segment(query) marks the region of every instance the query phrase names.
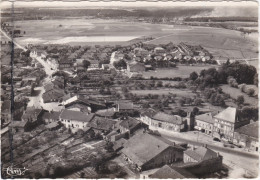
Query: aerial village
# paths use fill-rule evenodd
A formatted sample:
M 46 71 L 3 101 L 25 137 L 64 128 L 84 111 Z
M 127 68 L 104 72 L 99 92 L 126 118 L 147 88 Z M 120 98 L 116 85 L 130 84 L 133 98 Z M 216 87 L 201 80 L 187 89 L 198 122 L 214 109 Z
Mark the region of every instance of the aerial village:
M 13 132 L 13 154 L 14 162 L 23 166 L 35 173 L 27 174 L 28 178 L 133 178 L 224 178 L 230 175 L 231 171 L 237 168 L 227 157 L 237 153 L 243 156 L 253 156 L 258 153 L 258 107 L 254 107 L 242 96 L 236 99 L 221 90 L 218 85 L 224 81 L 228 86 L 235 87 L 243 92 L 245 97 L 256 98 L 258 90 L 254 89 L 243 80 L 235 70 L 240 66 L 246 69 L 247 65 L 229 61 L 219 62 L 205 49 L 201 46 L 194 46 L 182 43 L 176 45 L 172 43 L 158 45 L 139 43 L 127 46 L 108 46 L 28 45 L 25 51 L 15 48 L 13 80 L 10 79 L 10 64 L 1 64 L 2 82 L 1 93 L 2 153 L 1 157 L 4 165 L 8 166 L 10 154 L 8 140 L 8 129 Z M 201 66 L 206 69 L 198 72 L 188 70 L 184 72 L 187 76 L 163 77 L 157 77 L 156 72 L 162 69 L 168 69 L 173 73 L 180 68 L 192 68 L 196 66 Z M 248 71 L 248 83 L 254 83 L 257 76 L 256 69 Z M 255 177 L 254 171 L 245 168 L 244 177 Z M 12 95 L 14 97 L 13 122 L 10 111 L 11 100 Z M 10 91 L 12 82 L 14 87 L 14 95 Z M 151 93 L 156 92 L 166 91 L 169 93 Z M 5 57 L 10 58 L 10 54 Z

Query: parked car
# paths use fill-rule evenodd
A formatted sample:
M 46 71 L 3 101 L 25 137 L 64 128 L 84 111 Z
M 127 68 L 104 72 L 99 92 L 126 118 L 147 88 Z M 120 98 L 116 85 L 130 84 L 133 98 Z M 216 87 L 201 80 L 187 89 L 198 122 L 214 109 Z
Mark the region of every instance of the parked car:
M 234 148 L 235 146 L 231 144 L 225 143 L 222 145 L 225 147 Z
M 221 140 L 215 137 L 216 138 L 213 138 L 214 141 L 221 142 Z

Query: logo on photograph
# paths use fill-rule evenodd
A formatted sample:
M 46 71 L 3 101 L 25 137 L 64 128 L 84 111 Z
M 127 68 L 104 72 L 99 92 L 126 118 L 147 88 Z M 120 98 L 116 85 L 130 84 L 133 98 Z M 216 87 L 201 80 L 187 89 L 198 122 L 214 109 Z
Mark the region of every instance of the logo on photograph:
M 14 166 L 10 166 L 8 167 L 3 169 L 3 171 L 5 171 L 8 176 L 21 176 L 25 174 L 25 172 L 29 169 L 24 168 L 26 167 L 21 168 L 13 167 Z

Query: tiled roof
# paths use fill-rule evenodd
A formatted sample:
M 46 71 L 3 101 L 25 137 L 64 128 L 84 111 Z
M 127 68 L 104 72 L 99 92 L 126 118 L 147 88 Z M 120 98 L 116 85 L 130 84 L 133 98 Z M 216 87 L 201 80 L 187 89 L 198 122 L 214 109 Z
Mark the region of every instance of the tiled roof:
M 156 114 L 157 114 L 157 111 L 151 108 L 147 109 L 143 112 L 140 114 L 143 116 L 147 116 L 151 118 L 152 117 Z
M 195 117 L 195 120 L 199 120 L 212 124 L 214 124 L 214 120 L 212 114 L 213 113 L 204 113 L 206 114 L 202 114 Z
M 51 111 L 53 112 L 44 112 L 42 116 L 42 119 L 52 119 L 59 120 L 59 117 L 61 112 L 55 111 Z
M 237 129 L 235 129 L 235 132 L 237 132 L 241 134 L 247 135 L 251 137 L 257 138 L 258 140 L 259 134 L 259 126 L 258 121 L 257 121 L 241 127 Z
M 235 123 L 236 119 L 236 108 L 230 107 L 229 107 L 228 108 L 224 110 L 215 116 L 214 117 L 218 119 L 224 120 L 230 122 Z
M 139 133 L 141 134 L 137 134 L 132 137 L 124 144 L 125 148 L 122 150 L 123 154 L 124 154 L 129 158 L 135 163 L 140 166 L 141 166 L 153 158 L 158 155 L 163 151 L 167 149 L 167 148 L 171 146 L 167 143 L 161 140 L 160 140 L 154 136 L 146 133 Z
M 33 107 L 27 107 L 27 108 L 23 115 L 22 114 L 22 119 L 24 120 L 28 120 L 32 122 L 37 120 L 38 117 L 42 111 L 42 109 L 37 109 Z
M 125 128 L 130 130 L 134 128 L 139 124 L 140 124 L 140 122 L 134 118 L 128 117 L 127 119 L 122 121 L 119 125 Z
M 106 119 L 102 117 L 95 116 L 87 126 L 90 127 L 95 128 L 93 129 L 105 130 L 107 131 L 112 129 L 114 124 L 117 122 L 115 121 L 110 119 Z
M 218 157 L 218 154 L 210 149 L 206 147 L 200 147 L 194 150 L 190 149 L 189 149 L 183 152 L 187 155 L 199 162 L 202 161 Z
M 63 119 L 78 121 L 88 122 L 91 121 L 91 120 L 94 116 L 94 114 L 88 114 L 77 111 L 73 111 L 65 109 L 65 110 L 62 111 L 60 115 L 60 118 Z
M 181 123 L 182 125 L 182 117 L 181 117 L 177 115 L 171 115 L 161 112 L 159 112 L 152 117 L 153 119 L 165 122 L 167 122 L 180 125 Z
M 133 103 L 131 102 L 118 102 L 118 105 L 119 109 L 124 110 L 129 110 L 133 109 Z
M 163 167 L 158 170 L 154 173 L 150 175 L 149 174 L 149 178 L 164 179 L 168 179 L 168 178 L 172 179 L 176 179 L 193 178 L 197 178 L 194 175 L 184 169 L 170 166 L 168 165 L 164 165 Z

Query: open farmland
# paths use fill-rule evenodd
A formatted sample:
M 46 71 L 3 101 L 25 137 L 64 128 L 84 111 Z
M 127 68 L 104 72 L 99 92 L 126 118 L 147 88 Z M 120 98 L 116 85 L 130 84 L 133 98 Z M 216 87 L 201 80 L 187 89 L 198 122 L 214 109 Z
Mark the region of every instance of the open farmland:
M 171 69 L 157 69 L 154 71 L 147 71 L 142 73 L 142 74 L 144 78 L 150 78 L 151 76 L 159 78 L 171 78 L 178 77 L 185 78 L 189 77 L 190 73 L 192 73 L 194 71 L 198 73 L 199 74 L 201 70 L 206 69 L 213 67 L 217 67 L 215 66 L 211 66 L 207 65 L 209 66 L 178 66 L 177 68 Z
M 88 19 L 80 18 L 69 19 L 47 20 L 38 20 L 16 21 L 15 26 L 20 27 L 22 31 L 27 32 L 23 36 L 15 39 L 20 43 L 25 45 L 29 43 L 36 44 L 40 43 L 45 44 L 58 44 L 63 43 L 73 45 L 82 45 L 86 44 L 91 45 L 97 44 L 112 45 L 118 44 L 125 45 L 129 44 L 136 39 L 146 36 L 147 37 L 153 37 L 154 39 L 145 43 L 160 44 L 172 42 L 176 44 L 183 42 L 193 45 L 201 45 L 213 53 L 217 57 L 244 58 L 246 57 L 251 58 L 255 58 L 258 56 L 257 51 L 257 38 L 252 38 L 248 35 L 244 36 L 239 32 L 233 30 L 217 28 L 195 26 L 179 25 L 152 24 L 140 22 L 130 22 L 115 20 Z
M 228 94 L 232 97 L 230 98 L 238 99 L 236 98 L 240 95 L 243 95 L 245 100 L 245 103 L 247 103 L 254 106 L 258 106 L 258 99 L 253 97 L 251 97 L 244 93 L 239 89 L 231 87 L 228 85 L 222 85 L 221 87 L 224 93 Z
M 193 98 L 195 95 L 195 94 L 188 90 L 178 89 L 159 89 L 157 90 L 131 90 L 131 93 L 138 95 L 146 95 L 150 94 L 152 95 L 156 94 L 161 95 L 168 95 L 170 93 L 178 95 L 176 96 L 189 97 Z

